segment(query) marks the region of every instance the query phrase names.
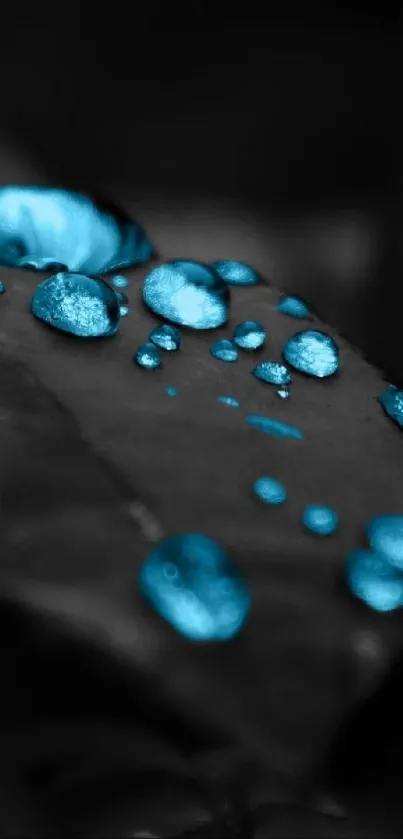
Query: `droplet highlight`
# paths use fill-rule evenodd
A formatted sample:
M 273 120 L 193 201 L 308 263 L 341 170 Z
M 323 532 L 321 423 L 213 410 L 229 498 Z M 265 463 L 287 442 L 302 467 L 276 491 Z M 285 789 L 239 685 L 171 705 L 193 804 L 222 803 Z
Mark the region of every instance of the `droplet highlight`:
M 274 361 L 263 361 L 258 363 L 252 371 L 253 376 L 261 381 L 271 384 L 282 385 L 286 385 L 291 383 L 291 375 L 288 369 L 281 363 Z
M 249 425 L 265 433 L 279 438 L 282 437 L 289 437 L 300 440 L 304 440 L 304 436 L 300 430 L 292 426 L 277 420 L 258 415 L 248 415 L 246 420 Z
M 394 386 L 390 385 L 385 392 L 378 397 L 379 402 L 387 415 L 393 420 L 403 429 L 403 390 L 400 390 Z
M 155 327 L 150 333 L 149 340 L 151 341 L 157 346 L 162 349 L 169 352 L 178 351 L 181 344 L 181 336 L 179 331 L 174 327 L 167 324 Z
M 311 317 L 311 312 L 303 301 L 299 298 L 295 296 L 285 296 L 278 302 L 276 307 L 281 313 L 297 319 L 307 319 Z
M 345 569 L 346 577 L 349 588 L 356 597 L 362 600 L 372 609 L 381 612 L 392 611 L 403 605 L 403 575 L 392 566 L 382 554 L 368 550 L 355 550 L 347 557 Z
M 111 280 L 112 285 L 116 288 L 120 288 L 127 287 L 129 284 L 128 278 L 123 275 L 115 275 Z
M 147 342 L 142 345 L 140 345 L 135 354 L 134 359 L 137 364 L 141 367 L 148 370 L 155 369 L 161 366 L 160 354 L 158 349 L 152 342 Z
M 102 280 L 77 273 L 61 272 L 47 279 L 38 285 L 34 293 L 31 304 L 32 313 L 39 319 L 59 330 L 84 338 L 90 338 L 112 336 L 118 331 L 120 315 L 118 302 L 114 291 Z
M 212 266 L 224 281 L 230 285 L 247 286 L 256 285 L 259 281 L 258 273 L 249 265 L 239 262 L 231 260 L 221 260 L 212 263 Z
M 284 486 L 278 481 L 270 477 L 264 476 L 256 480 L 253 486 L 254 493 L 263 503 L 273 505 L 278 505 L 284 502 L 287 497 L 287 492 Z
M 183 326 L 201 330 L 217 328 L 227 322 L 229 307 L 229 290 L 227 285 L 212 268 L 201 263 L 183 260 L 178 260 L 154 268 L 146 277 L 143 286 L 143 300 L 148 307 L 158 315 L 170 321 Z
M 210 348 L 210 354 L 215 358 L 224 362 L 228 362 L 229 363 L 237 361 L 239 353 L 238 349 L 232 341 L 227 339 L 223 339 L 214 343 Z
M 218 402 L 229 407 L 235 408 L 239 408 L 240 404 L 238 400 L 230 396 L 224 396 L 218 396 L 217 398 L 217 402 Z
M 367 532 L 369 541 L 372 548 L 377 552 L 384 555 L 391 564 L 403 571 L 403 515 L 387 515 L 373 518 L 369 523 L 367 527 Z
M 283 355 L 287 363 L 299 371 L 311 376 L 322 378 L 330 376 L 336 373 L 339 365 L 339 355 L 338 348 L 334 340 L 329 336 L 322 332 L 314 330 L 306 330 L 293 335 L 287 342 L 283 351 Z
M 332 509 L 323 505 L 318 505 L 314 504 L 305 508 L 302 518 L 302 522 L 305 528 L 318 535 L 325 536 L 332 534 L 337 529 L 339 522 L 337 513 Z
M 241 348 L 247 350 L 254 350 L 262 346 L 266 339 L 266 333 L 262 325 L 256 321 L 244 321 L 236 326 L 233 336 L 234 342 Z

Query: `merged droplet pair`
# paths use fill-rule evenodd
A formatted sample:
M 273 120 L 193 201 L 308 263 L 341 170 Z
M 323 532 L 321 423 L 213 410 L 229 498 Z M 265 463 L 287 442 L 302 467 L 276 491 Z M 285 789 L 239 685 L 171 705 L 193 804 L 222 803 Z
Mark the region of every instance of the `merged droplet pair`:
M 266 334 L 264 329 L 261 324 L 255 321 L 244 321 L 236 326 L 234 332 L 232 339 L 223 339 L 216 342 L 210 347 L 210 352 L 213 357 L 225 362 L 236 362 L 239 356 L 239 348 L 246 350 L 255 350 L 263 345 L 266 338 Z
M 391 611 L 403 606 L 403 515 L 387 515 L 377 517 L 371 520 L 367 527 L 367 535 L 371 549 L 354 551 L 347 557 L 346 566 L 346 575 L 348 584 L 354 595 L 362 600 L 374 610 L 382 612 Z
M 174 327 L 168 324 L 164 324 L 154 328 L 150 333 L 148 341 L 137 349 L 134 358 L 137 364 L 146 369 L 153 369 L 158 368 L 161 364 L 160 349 L 169 352 L 174 352 L 179 350 L 181 343 L 181 336 L 179 331 Z

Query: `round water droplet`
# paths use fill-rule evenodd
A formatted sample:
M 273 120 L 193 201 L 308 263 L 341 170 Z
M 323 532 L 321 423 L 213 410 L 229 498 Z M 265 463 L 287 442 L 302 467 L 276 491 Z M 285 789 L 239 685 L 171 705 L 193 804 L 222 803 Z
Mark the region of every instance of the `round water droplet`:
M 165 394 L 171 397 L 175 397 L 176 396 L 178 392 L 177 388 L 172 386 L 169 386 L 165 388 Z
M 378 552 L 385 555 L 391 564 L 403 570 L 403 515 L 388 515 L 376 517 L 370 521 L 367 527 L 367 532 L 370 544 Z
M 122 305 L 119 307 L 120 317 L 126 317 L 129 313 L 129 309 L 126 305 Z
M 5 286 L 4 286 L 3 282 L 0 281 L 0 294 L 4 294 L 6 290 Z
M 128 278 L 123 275 L 115 275 L 112 279 L 111 281 L 112 285 L 116 288 L 120 288 L 127 287 L 129 284 Z
M 280 398 L 285 399 L 289 397 L 290 395 L 290 391 L 286 388 L 280 388 L 282 389 L 278 389 L 276 392 Z
M 244 321 L 236 326 L 234 332 L 233 339 L 237 345 L 243 349 L 254 350 L 262 346 L 266 338 L 266 334 L 262 325 L 255 321 Z
M 304 526 L 315 534 L 324 536 L 332 534 L 338 526 L 338 515 L 334 510 L 325 506 L 315 504 L 305 508 L 302 519 Z
M 237 361 L 239 353 L 238 349 L 232 341 L 227 339 L 223 339 L 214 343 L 210 348 L 210 354 L 214 357 L 222 361 L 227 362 L 233 362 Z
M 285 385 L 291 383 L 291 375 L 288 369 L 280 363 L 273 361 L 262 361 L 256 365 L 252 372 L 255 377 L 260 380 L 267 383 L 280 385 L 281 384 Z
M 282 313 L 298 319 L 307 319 L 311 317 L 311 313 L 305 303 L 297 297 L 293 296 L 284 296 L 277 304 L 277 309 Z
M 382 406 L 386 414 L 402 428 L 403 428 L 403 390 L 399 390 L 394 386 L 390 385 L 385 392 L 378 397 L 378 400 Z
M 376 611 L 385 612 L 394 610 L 403 604 L 403 575 L 392 566 L 382 554 L 367 550 L 358 550 L 352 552 L 346 559 L 346 574 L 347 582 L 352 593 Z
M 179 331 L 175 327 L 165 324 L 154 328 L 150 333 L 149 339 L 157 346 L 166 351 L 175 351 L 179 350 L 181 343 L 181 336 Z
M 177 324 L 196 329 L 213 329 L 227 322 L 229 305 L 229 290 L 226 284 L 212 268 L 201 263 L 183 260 L 179 260 L 162 265 L 152 270 L 145 279 L 143 286 L 143 299 L 147 306 L 158 315 Z
M 339 364 L 339 354 L 337 346 L 333 339 L 329 336 L 322 332 L 314 330 L 306 330 L 293 335 L 287 342 L 283 351 L 283 355 L 286 361 L 297 370 L 311 376 L 322 378 L 333 375 L 337 371 Z
M 177 631 L 194 641 L 225 641 L 236 635 L 242 626 L 250 609 L 250 596 L 246 586 L 229 557 L 215 541 L 200 534 L 180 534 L 163 540 L 147 557 L 140 570 L 139 582 L 141 591 L 161 617 L 171 624 Z M 167 565 L 178 572 L 166 574 Z
M 291 437 L 300 440 L 304 439 L 304 436 L 302 432 L 296 428 L 280 421 L 259 415 L 248 415 L 246 419 L 247 423 L 253 427 L 263 432 L 276 437 Z
M 70 333 L 80 337 L 89 338 L 115 335 L 118 330 L 120 314 L 118 302 L 114 291 L 102 280 L 90 277 L 78 273 L 62 272 L 48 278 L 37 286 L 32 299 L 31 308 L 35 316 L 50 325 L 62 331 Z
M 161 364 L 160 356 L 158 348 L 152 342 L 147 342 L 137 348 L 134 358 L 135 362 L 141 367 L 148 369 L 153 369 L 158 368 Z
M 266 504 L 278 505 L 284 502 L 288 496 L 285 488 L 281 483 L 274 479 L 269 477 L 261 477 L 255 481 L 253 488 L 255 494 L 260 500 Z
M 258 273 L 249 265 L 239 262 L 231 260 L 222 260 L 212 263 L 212 266 L 227 284 L 234 285 L 248 286 L 257 284 L 259 281 Z
M 240 405 L 239 401 L 234 398 L 230 396 L 220 396 L 216 398 L 219 403 L 220 403 L 233 408 L 238 408 L 241 406 Z

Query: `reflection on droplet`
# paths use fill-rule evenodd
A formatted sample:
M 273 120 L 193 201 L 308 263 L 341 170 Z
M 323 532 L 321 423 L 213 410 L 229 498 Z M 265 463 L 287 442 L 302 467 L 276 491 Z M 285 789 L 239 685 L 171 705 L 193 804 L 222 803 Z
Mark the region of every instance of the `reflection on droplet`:
M 158 348 L 150 342 L 146 342 L 138 348 L 135 354 L 134 359 L 138 365 L 146 369 L 153 369 L 158 368 L 161 364 L 161 362 Z
M 254 492 L 259 499 L 266 504 L 278 505 L 284 502 L 287 497 L 287 493 L 285 487 L 278 481 L 272 478 L 264 476 L 257 479 L 254 484 L 253 488 Z
M 252 372 L 255 377 L 260 380 L 271 384 L 284 385 L 291 383 L 291 375 L 288 369 L 280 363 L 273 361 L 262 361 L 256 365 Z
M 217 399 L 218 402 L 227 406 L 234 408 L 239 408 L 240 404 L 238 400 L 230 396 L 218 396 Z
M 122 288 L 128 286 L 129 282 L 127 278 L 123 275 L 115 275 L 111 280 L 111 282 L 115 288 Z
M 214 357 L 222 361 L 227 362 L 233 362 L 237 361 L 239 353 L 238 349 L 232 341 L 226 339 L 222 339 L 214 343 L 210 348 L 210 354 Z
M 266 338 L 266 334 L 262 325 L 256 321 L 244 321 L 236 326 L 233 336 L 233 339 L 237 345 L 243 349 L 250 350 L 254 350 L 262 346 Z
M 318 535 L 322 535 L 324 536 L 332 534 L 338 528 L 338 514 L 332 509 L 322 505 L 314 504 L 305 508 L 302 518 L 302 522 L 307 529 Z
M 181 336 L 179 331 L 174 327 L 167 324 L 155 327 L 150 333 L 149 339 L 157 346 L 166 351 L 175 351 L 179 350 L 181 343 Z
M 260 281 L 256 271 L 249 265 L 239 262 L 231 260 L 220 260 L 212 264 L 212 266 L 227 284 L 234 285 L 248 286 L 257 284 Z
M 373 551 L 365 550 L 355 550 L 346 559 L 346 576 L 348 584 L 353 594 L 373 609 L 382 612 L 391 611 L 403 605 L 403 575 L 392 566 L 383 555 Z
M 169 386 L 165 388 L 165 394 L 171 397 L 175 397 L 176 396 L 178 392 L 177 388 L 172 386 Z
M 143 286 L 143 299 L 147 306 L 158 315 L 177 324 L 196 329 L 213 329 L 227 322 L 229 305 L 229 290 L 227 285 L 212 268 L 201 263 L 184 260 L 178 260 L 155 268 L 146 277 Z
M 244 582 L 229 557 L 214 540 L 199 534 L 180 534 L 163 540 L 146 558 L 140 570 L 139 581 L 141 591 L 158 613 L 179 632 L 193 641 L 225 641 L 235 636 L 243 625 L 250 608 L 250 595 Z M 175 568 L 178 574 L 172 573 Z
M 390 563 L 398 568 L 403 570 L 403 515 L 387 515 L 373 518 L 369 523 L 367 527 L 367 532 L 370 544 L 377 552 L 385 555 Z
M 297 297 L 293 296 L 284 296 L 277 304 L 277 309 L 282 313 L 298 319 L 306 319 L 310 318 L 311 314 L 305 303 Z
M 47 279 L 38 285 L 33 296 L 31 306 L 32 312 L 35 316 L 53 327 L 80 337 L 89 338 L 115 335 L 118 330 L 120 316 L 118 303 L 115 293 L 106 283 L 99 279 L 86 276 L 78 273 L 61 272 Z
M 294 335 L 288 340 L 284 348 L 283 353 L 285 360 L 292 366 L 299 371 L 312 376 L 320 378 L 331 376 L 337 371 L 339 364 L 339 355 L 337 345 L 331 337 L 322 332 L 314 330 L 305 330 Z
M 0 294 L 4 294 L 6 290 L 5 286 L 4 286 L 3 282 L 0 281 Z
M 278 389 L 276 392 L 280 398 L 285 399 L 289 397 L 290 395 L 290 391 L 286 388 L 280 388 L 282 389 Z
M 387 415 L 392 419 L 403 429 L 403 390 L 399 390 L 394 386 L 390 385 L 385 392 L 378 397 L 378 400 Z
M 246 419 L 247 423 L 253 427 L 275 437 L 290 437 L 301 440 L 304 439 L 304 434 L 296 428 L 286 424 L 278 420 L 268 418 L 258 415 L 248 415 Z
M 120 316 L 123 317 L 127 316 L 129 313 L 129 308 L 125 305 L 121 305 L 119 308 Z

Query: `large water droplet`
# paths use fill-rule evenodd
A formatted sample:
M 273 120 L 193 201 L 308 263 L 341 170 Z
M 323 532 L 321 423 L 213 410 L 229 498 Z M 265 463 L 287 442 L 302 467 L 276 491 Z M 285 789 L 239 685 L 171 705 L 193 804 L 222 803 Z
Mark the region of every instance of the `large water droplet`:
M 288 363 L 299 371 L 312 376 L 322 378 L 333 375 L 337 371 L 339 364 L 339 355 L 337 346 L 333 339 L 325 333 L 314 330 L 306 330 L 295 334 L 289 338 L 284 348 L 283 353 L 285 359 Z
M 258 415 L 248 415 L 246 419 L 247 423 L 253 427 L 275 437 L 290 437 L 301 440 L 304 439 L 304 435 L 298 429 L 280 421 Z
M 197 534 L 180 534 L 163 540 L 148 556 L 141 567 L 139 579 L 141 591 L 161 617 L 171 624 L 177 631 L 194 641 L 225 641 L 236 635 L 242 626 L 250 609 L 250 596 L 246 586 L 229 557 L 216 542 L 205 536 Z
M 134 358 L 135 362 L 141 367 L 148 369 L 153 369 L 158 368 L 161 364 L 160 356 L 158 348 L 152 342 L 147 342 L 137 348 Z
M 48 278 L 37 286 L 33 296 L 31 306 L 33 314 L 38 318 L 50 325 L 62 331 L 70 333 L 80 337 L 89 338 L 108 336 L 114 335 L 118 329 L 120 316 L 118 303 L 115 292 L 102 280 L 86 276 L 78 273 L 62 272 Z
M 229 301 L 229 291 L 227 285 L 212 268 L 201 263 L 183 260 L 179 260 L 156 267 L 146 277 L 143 286 L 143 299 L 147 306 L 158 315 L 180 325 L 197 329 L 213 329 L 225 323 L 228 317 Z
M 305 303 L 297 297 L 293 296 L 284 296 L 277 304 L 277 309 L 282 313 L 298 319 L 306 319 L 310 318 L 311 314 Z
M 394 386 L 390 385 L 385 392 L 380 395 L 378 399 L 386 414 L 398 424 L 403 429 L 403 390 L 399 390 Z
M 244 321 L 236 326 L 234 332 L 233 339 L 237 345 L 243 349 L 254 350 L 262 346 L 266 338 L 266 334 L 262 325 L 256 321 Z
M 372 547 L 378 552 L 385 555 L 390 563 L 398 568 L 403 570 L 403 515 L 387 515 L 373 518 L 367 526 L 367 530 L 369 541 Z
M 284 502 L 287 497 L 287 493 L 285 487 L 278 481 L 272 478 L 264 476 L 257 479 L 254 484 L 253 488 L 254 492 L 263 503 L 268 504 L 277 505 Z
M 115 288 L 120 288 L 127 287 L 129 283 L 128 278 L 123 275 L 116 275 L 112 278 L 111 282 Z
M 149 338 L 155 345 L 166 351 L 175 351 L 179 350 L 181 343 L 181 336 L 179 331 L 171 325 L 166 324 L 154 328 L 150 333 Z
M 260 380 L 267 383 L 280 385 L 281 384 L 285 385 L 291 383 L 291 375 L 288 369 L 283 365 L 274 361 L 262 361 L 256 365 L 252 372 L 255 377 Z
M 178 391 L 176 387 L 172 386 L 168 386 L 165 388 L 165 392 L 167 396 L 173 397 L 177 396 Z
M 374 610 L 382 612 L 392 611 L 403 604 L 403 576 L 396 569 L 391 566 L 385 557 L 378 553 L 366 550 L 358 550 L 352 552 L 346 559 L 346 577 L 349 586 L 354 595 L 363 601 Z
M 223 339 L 214 343 L 210 348 L 210 354 L 214 357 L 222 361 L 227 362 L 233 362 L 237 361 L 239 353 L 238 349 L 232 341 L 227 339 Z
M 217 398 L 217 402 L 233 408 L 239 408 L 240 404 L 238 400 L 230 396 L 218 396 Z
M 305 508 L 302 518 L 303 525 L 315 534 L 324 536 L 332 534 L 338 528 L 338 514 L 332 509 L 322 505 L 314 504 Z
M 249 286 L 257 284 L 259 281 L 258 273 L 249 265 L 239 262 L 231 260 L 221 260 L 212 263 L 212 266 L 227 284 L 234 285 Z

